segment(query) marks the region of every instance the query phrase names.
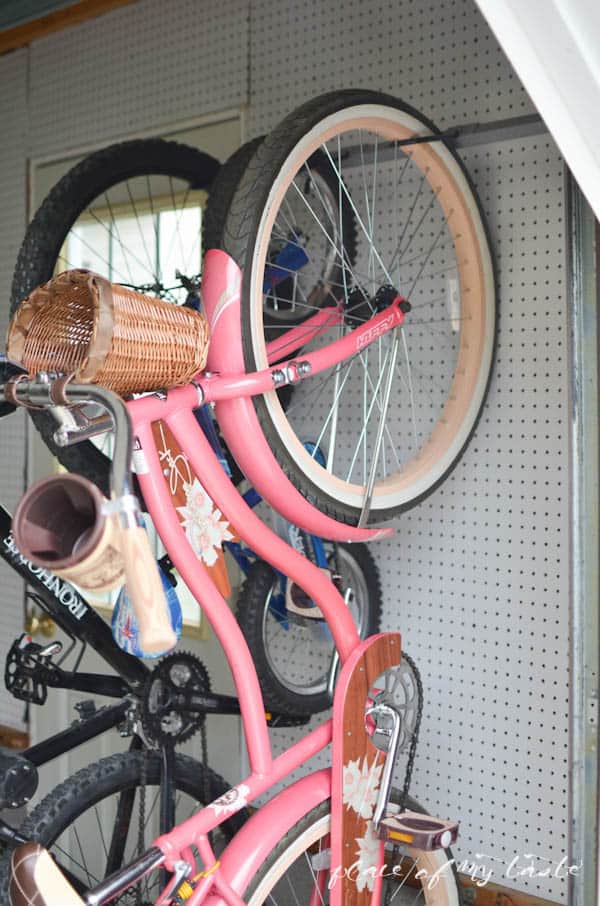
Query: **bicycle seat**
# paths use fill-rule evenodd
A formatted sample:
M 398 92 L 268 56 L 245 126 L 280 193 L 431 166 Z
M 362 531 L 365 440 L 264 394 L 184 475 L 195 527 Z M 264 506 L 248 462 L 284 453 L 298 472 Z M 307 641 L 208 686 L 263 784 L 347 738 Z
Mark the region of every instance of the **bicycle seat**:
M 38 844 L 31 842 L 18 847 L 13 853 L 11 860 L 11 871 L 9 887 L 9 898 L 12 906 L 73 906 L 85 906 L 84 902 L 74 890 L 46 850 Z

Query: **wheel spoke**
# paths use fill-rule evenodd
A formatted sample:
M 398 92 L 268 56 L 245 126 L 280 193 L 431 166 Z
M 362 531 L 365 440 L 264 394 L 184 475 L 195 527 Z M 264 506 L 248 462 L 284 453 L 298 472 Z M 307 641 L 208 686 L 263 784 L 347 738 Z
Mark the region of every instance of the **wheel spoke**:
M 52 847 L 66 859 L 83 872 L 86 876 L 86 881 L 88 888 L 99 883 L 100 879 L 90 873 L 85 863 L 85 858 L 81 852 L 83 862 L 77 859 L 69 852 L 60 845 L 55 842 Z M 65 874 L 71 874 L 67 868 L 63 869 Z
M 346 185 L 342 180 L 340 174 L 326 145 L 322 146 L 330 161 L 331 165 L 334 169 L 337 175 L 344 194 L 353 211 L 359 225 L 368 241 L 369 239 L 369 234 Z M 373 253 L 388 283 L 392 285 L 393 281 L 379 253 L 375 247 L 373 247 Z
M 376 398 L 385 375 L 385 369 L 391 350 L 388 348 L 384 362 L 383 368 L 378 378 L 369 407 L 366 417 L 364 420 L 360 435 L 357 442 L 352 460 L 346 478 L 346 482 L 350 480 L 363 439 L 366 433 L 369 421 L 375 404 Z
M 92 884 L 97 882 L 97 879 L 91 875 L 88 869 L 80 838 L 76 827 L 73 825 L 72 831 L 76 839 L 78 849 L 80 854 L 81 862 L 79 863 L 85 872 L 87 878 L 87 882 L 90 887 Z
M 117 277 L 122 283 L 129 278 L 121 271 L 116 269 L 110 258 L 106 258 L 99 254 L 96 246 L 92 245 L 80 235 L 74 232 L 78 242 L 80 243 L 97 258 L 99 258 L 106 267 L 106 272 L 107 276 Z M 109 243 L 111 242 L 114 235 L 111 231 L 111 228 L 106 226 L 94 213 L 93 216 L 100 225 L 102 225 L 109 235 Z M 76 266 L 70 260 L 65 259 L 67 264 L 72 267 Z M 140 263 L 145 267 L 144 263 Z
M 300 243 L 291 239 L 283 233 L 277 231 L 277 218 L 275 222 L 272 235 L 282 241 L 284 241 L 289 245 L 306 251 L 305 247 Z M 369 280 L 369 275 L 357 269 L 355 265 L 352 265 L 352 274 L 354 278 L 360 277 L 365 280 Z M 329 259 L 311 252 L 310 259 L 311 263 L 321 262 L 326 263 Z M 341 246 L 337 253 L 340 260 L 345 262 L 348 268 L 347 252 Z M 345 284 L 328 280 L 332 286 L 340 288 Z M 276 267 L 286 271 L 286 268 L 277 263 Z
M 364 500 L 359 525 L 365 525 L 369 515 L 379 456 L 382 443 L 384 437 L 385 421 L 389 405 L 396 358 L 399 343 L 397 333 L 398 327 L 395 332 L 390 351 L 390 359 L 378 425 L 378 430 L 373 451 L 371 455 L 371 465 L 366 484 Z
M 177 212 L 177 217 L 175 225 L 175 229 L 172 234 L 169 246 L 168 245 L 166 260 L 169 261 L 173 252 L 173 248 L 176 242 L 179 246 L 179 252 L 184 266 L 179 269 L 184 273 L 188 263 L 184 261 L 185 257 L 181 232 L 181 222 L 188 203 L 189 196 L 192 190 L 191 185 L 187 185 L 183 199 L 180 205 L 177 204 L 175 192 L 173 184 L 173 179 L 169 175 L 169 181 L 172 210 Z M 200 232 L 197 238 L 198 250 L 200 250 Z M 196 247 L 196 241 L 193 246 Z
M 351 372 L 353 366 L 358 357 L 354 357 L 347 362 L 349 362 L 344 378 L 340 387 L 339 382 L 339 376 L 341 369 L 341 364 L 337 366 L 335 371 L 334 392 L 335 394 L 329 412 L 318 437 L 315 443 L 317 450 L 320 446 L 328 426 L 334 418 L 337 425 L 337 415 L 340 399 Z M 335 438 L 330 435 L 330 449 L 328 453 L 328 459 L 333 459 L 335 451 Z M 333 452 L 330 450 L 333 443 Z
M 107 275 L 112 277 L 113 268 L 112 267 L 112 251 L 113 239 L 116 237 L 120 247 L 123 247 L 117 220 L 114 213 L 110 198 L 109 193 L 105 192 L 103 196 L 110 216 L 110 226 L 106 227 L 103 220 L 100 219 L 90 207 L 86 211 L 108 232 L 109 251 L 109 255 Z M 134 281 L 129 264 L 129 259 L 126 257 L 126 262 L 130 280 Z
M 406 298 L 410 298 L 414 289 L 426 266 L 445 228 L 445 224 L 443 224 L 433 242 L 425 259 L 412 283 Z
M 416 454 L 418 450 L 418 441 L 416 420 L 415 403 L 414 393 L 412 379 L 412 373 L 408 348 L 406 337 L 406 332 L 400 327 L 401 332 L 403 349 L 407 366 L 407 374 L 410 409 L 412 418 L 413 432 L 415 447 L 414 453 Z
M 423 172 L 408 215 L 405 221 L 404 226 L 391 261 L 391 266 L 393 266 L 396 256 L 400 254 L 400 250 L 414 211 L 423 189 L 426 179 L 427 171 Z
M 313 889 L 318 895 L 321 906 L 324 906 L 324 901 L 323 897 L 317 877 L 313 868 L 310 856 L 306 851 L 304 857 L 309 868 L 310 873 L 312 877 L 313 883 Z M 313 896 L 310 901 L 316 905 Z
M 294 181 L 292 182 L 292 186 L 307 208 L 312 215 L 316 224 L 319 228 L 330 244 L 332 248 L 339 256 L 339 251 L 334 242 L 316 214 L 312 207 Z M 353 279 L 356 279 L 353 269 L 343 250 L 342 251 L 342 267 L 347 267 L 350 272 L 352 273 Z
M 123 863 L 125 848 L 132 815 L 135 796 L 135 787 L 131 787 L 122 791 L 119 796 L 115 819 L 111 836 L 109 851 L 107 855 L 107 874 L 110 874 L 117 870 Z
M 149 270 L 154 277 L 155 281 L 158 281 L 158 276 L 156 273 L 156 260 L 153 260 L 147 247 L 143 230 L 141 224 L 137 207 L 131 191 L 129 180 L 127 180 L 126 183 L 128 196 L 138 229 L 142 246 L 148 260 Z

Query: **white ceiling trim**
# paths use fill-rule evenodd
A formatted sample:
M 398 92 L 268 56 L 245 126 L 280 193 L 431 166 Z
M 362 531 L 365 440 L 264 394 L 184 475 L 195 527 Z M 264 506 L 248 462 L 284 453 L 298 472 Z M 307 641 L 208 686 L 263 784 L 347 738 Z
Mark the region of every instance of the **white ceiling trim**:
M 475 0 L 537 108 L 596 215 L 600 220 L 600 66 L 600 3 L 595 0 Z

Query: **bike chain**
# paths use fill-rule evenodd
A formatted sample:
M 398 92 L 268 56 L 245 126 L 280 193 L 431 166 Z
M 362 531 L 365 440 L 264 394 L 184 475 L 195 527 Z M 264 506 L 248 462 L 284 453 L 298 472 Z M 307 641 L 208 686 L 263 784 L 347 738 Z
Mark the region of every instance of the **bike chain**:
M 144 696 L 143 726 L 145 731 L 152 739 L 159 741 L 165 738 L 170 742 L 174 741 L 173 731 L 164 731 L 161 726 L 160 709 L 151 714 L 148 706 L 152 688 L 158 677 L 169 682 L 170 668 L 179 663 L 190 669 L 195 682 L 193 691 L 207 693 L 211 691 L 207 672 L 199 660 L 193 655 L 183 652 L 165 657 L 156 667 L 148 681 Z M 420 674 L 413 659 L 403 652 L 402 656 L 414 674 L 418 698 L 414 730 L 411 738 L 403 786 L 399 806 L 400 811 L 404 810 L 410 787 L 415 759 L 423 708 L 423 689 Z M 174 735 L 179 743 L 182 735 L 186 740 L 198 730 L 200 730 L 202 759 L 204 768 L 203 787 L 203 794 L 206 805 L 212 800 L 207 767 L 208 761 L 206 721 L 203 715 L 198 715 L 193 727 L 186 727 L 181 735 Z M 140 820 L 138 844 L 140 854 L 144 851 L 145 803 L 145 791 L 147 779 L 147 748 L 142 749 L 142 759 L 140 777 L 140 803 L 139 812 Z M 136 890 L 136 906 L 142 906 L 140 885 Z M 397 858 L 398 846 L 393 848 L 393 858 Z M 334 560 L 337 560 L 337 544 L 334 549 Z M 172 713 L 174 709 L 167 704 L 168 714 Z M 390 903 L 388 891 L 386 895 L 386 903 Z
M 138 840 L 138 856 L 140 856 L 145 852 L 146 793 L 148 760 L 148 748 L 144 745 L 141 751 L 140 779 L 139 786 L 139 817 Z M 142 901 L 142 884 L 137 884 L 135 888 L 135 900 L 136 906 L 143 906 Z
M 212 792 L 210 788 L 208 769 L 208 756 L 207 737 L 206 722 L 203 722 L 200 728 L 201 752 L 203 768 L 204 768 L 203 785 L 204 806 L 206 807 L 212 800 Z
M 417 667 L 413 659 L 404 652 L 402 652 L 402 657 L 413 671 L 417 688 L 417 711 L 415 721 L 414 731 L 412 735 L 410 744 L 404 783 L 400 799 L 400 811 L 404 810 L 409 791 L 416 753 L 423 708 L 423 690 L 421 677 Z
M 410 743 L 404 782 L 400 796 L 399 807 L 400 812 L 404 811 L 406 800 L 408 796 L 415 758 L 423 708 L 423 689 L 420 673 L 413 659 L 402 651 L 402 657 L 414 673 L 418 699 L 414 730 Z M 387 888 L 385 893 L 384 906 L 390 906 L 397 892 L 392 893 L 391 888 Z M 392 865 L 396 865 L 401 848 L 396 844 L 392 847 Z

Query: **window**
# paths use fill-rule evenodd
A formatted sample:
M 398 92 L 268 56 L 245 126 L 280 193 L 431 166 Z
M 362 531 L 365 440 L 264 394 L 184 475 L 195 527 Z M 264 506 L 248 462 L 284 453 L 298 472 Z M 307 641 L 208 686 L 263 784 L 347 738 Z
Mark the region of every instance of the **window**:
M 132 286 L 140 291 L 158 295 L 172 302 L 185 302 L 186 293 L 177 276 L 178 271 L 191 279 L 200 274 L 202 253 L 201 242 L 202 213 L 207 195 L 203 190 L 191 189 L 188 183 L 173 177 L 152 175 L 136 177 L 118 184 L 96 198 L 79 217 L 66 238 L 57 263 L 57 271 L 81 267 L 96 271 L 114 282 Z M 224 159 L 241 144 L 241 128 L 239 116 L 225 116 L 220 121 L 169 134 L 167 138 L 198 147 L 215 158 Z M 66 171 L 67 173 L 82 157 L 42 163 L 32 166 L 32 186 L 35 208 Z M 178 577 L 177 592 L 182 605 L 185 631 L 203 637 L 201 611 L 182 581 Z M 47 471 L 47 454 L 37 442 L 32 479 Z M 157 559 L 165 552 L 147 517 L 147 527 L 154 542 Z M 108 435 L 95 441 L 109 455 L 111 439 Z M 117 595 L 109 595 L 102 602 L 105 607 L 112 607 Z

